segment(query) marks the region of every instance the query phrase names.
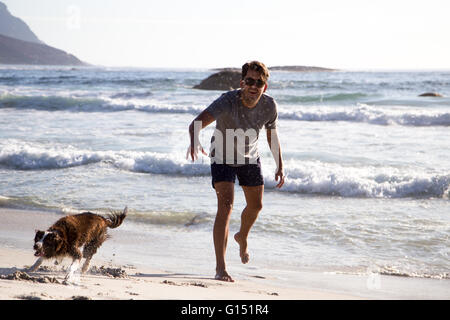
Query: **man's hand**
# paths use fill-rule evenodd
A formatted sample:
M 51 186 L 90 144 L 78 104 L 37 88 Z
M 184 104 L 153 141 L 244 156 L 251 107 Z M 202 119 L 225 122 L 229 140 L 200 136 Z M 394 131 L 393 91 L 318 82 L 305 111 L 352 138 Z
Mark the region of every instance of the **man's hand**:
M 276 181 L 280 180 L 276 186 L 277 188 L 281 188 L 284 184 L 285 178 L 284 173 L 282 168 L 279 168 L 275 174 L 275 179 Z
M 279 183 L 275 186 L 280 189 L 284 184 L 285 178 L 283 170 L 283 160 L 281 152 L 281 148 L 278 136 L 277 131 L 276 129 L 267 129 L 266 131 L 267 139 L 270 149 L 276 163 L 277 167 L 277 169 L 275 175 L 275 180 Z
M 192 162 L 193 162 L 198 159 L 198 153 L 201 152 L 205 155 L 207 156 L 208 155 L 204 150 L 200 143 L 197 143 L 195 147 L 191 146 L 189 146 L 186 154 L 186 159 L 189 159 L 189 155 L 190 155 Z
M 204 150 L 199 141 L 200 130 L 204 128 L 210 124 L 216 119 L 207 111 L 205 110 L 199 114 L 192 122 L 189 127 L 190 145 L 187 150 L 186 159 L 188 159 L 190 154 L 192 162 L 198 159 L 198 154 L 200 150 L 204 155 L 208 155 Z

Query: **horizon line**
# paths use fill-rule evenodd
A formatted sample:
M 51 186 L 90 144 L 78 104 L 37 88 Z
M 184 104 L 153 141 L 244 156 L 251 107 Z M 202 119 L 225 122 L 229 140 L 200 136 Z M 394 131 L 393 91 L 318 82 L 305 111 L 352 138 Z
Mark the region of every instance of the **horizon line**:
M 143 69 L 166 70 L 205 70 L 212 71 L 216 69 L 241 69 L 241 67 L 211 67 L 189 66 L 153 66 L 119 65 L 109 65 L 93 64 L 85 62 L 89 65 L 84 66 L 74 65 L 45 65 L 23 64 L 4 64 L 0 63 L 0 68 L 15 67 L 46 67 L 83 68 L 89 69 L 90 68 L 103 68 L 126 69 Z M 333 68 L 290 64 L 288 65 L 282 65 L 270 66 L 267 68 L 280 67 L 311 67 L 331 69 L 330 71 L 295 71 L 273 70 L 270 72 L 295 72 L 299 73 L 322 72 L 422 72 L 445 71 L 450 71 L 450 67 L 430 68 L 378 68 L 374 67 L 358 68 Z

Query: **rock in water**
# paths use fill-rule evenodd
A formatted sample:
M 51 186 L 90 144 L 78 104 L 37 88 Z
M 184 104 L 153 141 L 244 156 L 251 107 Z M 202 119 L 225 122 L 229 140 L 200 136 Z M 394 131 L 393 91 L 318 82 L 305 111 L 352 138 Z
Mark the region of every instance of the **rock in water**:
M 433 92 L 429 92 L 421 94 L 420 93 L 419 97 L 444 97 L 441 94 Z
M 240 87 L 241 72 L 237 71 L 221 71 L 211 75 L 205 79 L 199 84 L 193 87 L 196 89 L 211 90 L 227 90 L 225 91 L 236 89 Z

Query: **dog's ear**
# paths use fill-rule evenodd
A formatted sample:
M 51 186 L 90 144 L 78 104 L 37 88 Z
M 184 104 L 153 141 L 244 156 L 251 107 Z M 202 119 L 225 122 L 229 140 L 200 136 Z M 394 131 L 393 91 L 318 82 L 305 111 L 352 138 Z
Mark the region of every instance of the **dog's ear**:
M 45 233 L 44 231 L 39 230 L 35 229 L 35 233 L 36 231 L 34 241 L 36 242 L 40 241 L 43 237 Z

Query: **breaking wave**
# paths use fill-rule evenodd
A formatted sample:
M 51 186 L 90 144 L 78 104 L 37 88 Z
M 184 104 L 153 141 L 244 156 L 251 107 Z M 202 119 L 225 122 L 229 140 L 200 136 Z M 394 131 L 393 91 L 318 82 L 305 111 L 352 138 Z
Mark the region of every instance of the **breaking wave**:
M 28 109 L 47 111 L 92 112 L 106 112 L 135 111 L 151 113 L 184 113 L 196 115 L 206 107 L 201 105 L 187 105 L 163 103 L 153 100 L 145 100 L 145 98 L 151 97 L 152 93 L 148 91 L 144 92 L 135 92 L 131 91 L 118 93 L 107 99 L 95 98 L 79 98 L 56 96 L 19 96 L 4 94 L 0 96 L 0 109 L 5 108 Z M 392 110 L 362 104 L 354 107 L 304 107 L 294 110 L 285 106 L 279 109 L 279 119 L 314 122 L 319 121 L 330 122 L 337 121 L 366 123 L 378 125 L 430 126 L 450 126 L 450 113 L 442 111 L 429 110 L 425 111 L 418 110 L 414 111 Z M 139 99 L 139 102 L 124 101 L 132 98 Z
M 279 112 L 279 118 L 302 121 L 334 121 L 357 122 L 374 124 L 379 125 L 388 125 L 423 126 L 450 126 L 450 113 L 427 111 L 389 111 L 364 105 L 360 105 L 352 108 L 311 108 L 311 110 L 286 111 L 286 110 Z
M 432 198 L 445 198 L 450 196 L 450 175 L 431 173 L 421 173 L 414 169 L 399 169 L 388 167 L 349 167 L 336 164 L 308 161 L 303 161 L 299 163 L 293 163 L 287 166 L 286 173 L 287 177 L 282 192 L 332 196 L 372 198 L 402 198 L 409 197 Z M 165 154 L 150 152 L 118 151 L 98 151 L 82 150 L 69 146 L 54 147 L 38 146 L 25 143 L 7 142 L 0 146 L 0 166 L 11 169 L 20 170 L 44 170 L 61 169 L 100 163 L 111 165 L 119 169 L 133 172 L 194 177 L 195 176 L 210 176 L 209 160 L 202 163 L 191 163 L 181 155 Z M 273 179 L 273 172 L 264 172 L 266 187 L 274 190 L 276 183 Z
M 364 167 L 347 167 L 336 164 L 328 164 L 320 162 L 307 161 L 303 161 L 301 165 L 290 165 L 286 171 L 287 176 L 285 186 L 280 190 L 294 193 L 349 197 L 374 198 L 404 198 L 408 197 L 431 198 L 441 198 L 450 196 L 450 175 L 443 175 L 427 173 L 421 173 L 416 170 L 403 170 L 387 167 L 380 168 L 368 166 Z M 270 181 L 267 187 L 274 187 L 276 182 Z
M 8 95 L 0 98 L 0 108 L 33 109 L 31 110 L 54 111 L 85 112 L 116 112 L 133 110 L 154 113 L 190 113 L 195 114 L 202 109 L 194 106 L 188 107 L 180 105 L 160 104 L 156 104 L 136 105 L 128 103 L 115 103 L 114 98 L 108 101 L 98 98 L 77 98 L 54 96 L 50 96 L 46 97 L 42 96 L 37 97 L 23 96 L 12 96 Z M 123 98 L 127 95 L 129 98 L 134 93 L 122 93 L 115 98 Z
M 164 103 L 159 103 L 155 101 L 155 104 L 134 104 L 127 102 L 124 103 L 123 100 L 133 98 L 146 98 L 151 96 L 152 92 L 122 92 L 114 95 L 110 98 L 106 99 L 96 98 L 79 98 L 56 96 L 17 96 L 8 94 L 0 96 L 0 109 L 5 108 L 26 109 L 46 111 L 90 112 L 116 112 L 133 110 L 138 111 L 154 113 L 186 113 L 195 114 L 201 111 L 203 107 L 197 106 L 192 106 L 176 105 Z
M 142 99 L 147 98 L 153 95 L 154 94 L 150 91 L 126 91 L 122 92 L 116 93 L 110 96 L 112 97 L 110 98 L 115 99 L 119 98 L 126 99 L 138 98 Z
M 295 104 L 307 103 L 318 102 L 323 103 L 321 102 L 333 103 L 331 102 L 353 101 L 357 101 L 362 98 L 365 98 L 369 95 L 362 93 L 338 93 L 336 94 L 325 94 L 319 95 L 321 94 L 311 95 L 283 95 L 276 99 L 278 103 Z
M 22 144 L 8 144 L 0 147 L 0 165 L 18 170 L 41 170 L 60 169 L 87 165 L 102 162 L 109 163 L 120 169 L 136 172 L 159 174 L 186 175 L 187 176 L 199 176 L 208 175 L 210 171 L 209 165 L 191 163 L 181 158 L 178 159 L 173 156 L 151 152 L 111 151 L 98 151 L 82 150 L 71 147 L 55 147 L 35 146 L 26 143 Z

